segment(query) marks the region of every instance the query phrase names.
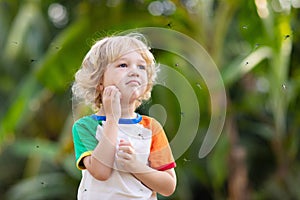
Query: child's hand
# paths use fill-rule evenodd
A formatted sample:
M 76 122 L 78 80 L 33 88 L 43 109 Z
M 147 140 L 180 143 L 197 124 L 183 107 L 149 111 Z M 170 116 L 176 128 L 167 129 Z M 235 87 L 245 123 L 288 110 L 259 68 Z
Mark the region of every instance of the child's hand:
M 110 86 L 105 87 L 103 92 L 102 99 L 104 109 L 107 120 L 114 119 L 112 120 L 118 121 L 121 116 L 121 107 L 120 102 L 121 94 L 119 90 L 116 86 L 112 85 Z
M 119 146 L 117 154 L 117 160 L 116 158 L 117 165 L 120 170 L 133 173 L 137 164 L 136 155 L 134 149 L 129 141 L 121 140 L 120 141 Z

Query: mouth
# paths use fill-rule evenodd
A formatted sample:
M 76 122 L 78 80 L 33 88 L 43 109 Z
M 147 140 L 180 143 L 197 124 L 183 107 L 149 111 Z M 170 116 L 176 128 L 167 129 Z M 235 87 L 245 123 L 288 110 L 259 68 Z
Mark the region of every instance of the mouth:
M 128 85 L 136 85 L 140 86 L 140 82 L 137 80 L 131 80 L 126 83 Z

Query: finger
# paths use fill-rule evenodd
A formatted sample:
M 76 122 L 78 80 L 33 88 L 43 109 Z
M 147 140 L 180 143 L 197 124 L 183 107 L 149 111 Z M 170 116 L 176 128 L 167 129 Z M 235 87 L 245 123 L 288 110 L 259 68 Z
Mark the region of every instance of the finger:
M 114 99 L 120 99 L 121 97 L 121 93 L 119 89 L 115 86 L 114 86 L 110 89 L 112 90 L 111 95 Z
M 124 152 L 129 154 L 133 154 L 134 153 L 134 149 L 132 147 L 128 146 L 121 146 L 120 148 L 119 146 L 119 151 Z
M 134 149 L 130 142 L 128 141 L 124 141 L 126 140 L 121 139 L 119 145 L 118 150 L 121 151 L 131 154 L 135 153 L 134 152 Z
M 131 159 L 131 155 L 123 151 L 119 151 L 117 154 L 119 161 L 121 161 L 121 162 L 125 160 L 130 160 Z
M 107 96 L 110 96 L 112 91 L 111 87 L 107 86 L 109 87 L 105 87 L 104 89 L 104 93 L 103 94 Z
M 119 145 L 120 146 L 131 146 L 132 147 L 131 143 L 128 141 L 121 139 Z
M 121 150 L 131 153 L 135 152 L 134 151 L 134 149 L 132 145 L 129 141 L 121 140 L 120 141 L 119 146 L 119 150 Z
M 111 97 L 116 100 L 121 98 L 119 97 L 121 96 L 120 93 L 121 92 L 117 89 L 112 89 L 111 93 Z

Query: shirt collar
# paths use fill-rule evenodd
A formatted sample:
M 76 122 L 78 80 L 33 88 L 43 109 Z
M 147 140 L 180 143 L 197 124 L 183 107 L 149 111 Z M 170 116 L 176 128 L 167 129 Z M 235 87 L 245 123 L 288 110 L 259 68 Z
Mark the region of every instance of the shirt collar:
M 141 115 L 137 113 L 137 114 L 136 118 L 120 118 L 118 123 L 121 124 L 135 124 L 139 123 L 142 119 L 142 116 Z M 101 116 L 93 114 L 94 115 L 91 115 L 92 118 L 98 121 L 106 121 L 106 116 Z

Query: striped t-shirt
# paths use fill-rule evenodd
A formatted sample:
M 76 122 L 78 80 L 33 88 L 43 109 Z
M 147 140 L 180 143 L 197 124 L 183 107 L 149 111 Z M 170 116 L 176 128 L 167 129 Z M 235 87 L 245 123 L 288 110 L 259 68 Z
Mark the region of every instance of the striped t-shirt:
M 85 168 L 83 162 L 83 158 L 92 154 L 92 152 L 97 145 L 102 136 L 103 128 L 105 125 L 105 116 L 90 115 L 82 118 L 75 122 L 73 126 L 73 137 L 76 159 L 76 165 L 82 172 L 82 179 L 78 191 L 78 199 L 80 200 L 89 199 L 87 200 L 110 199 L 156 199 L 156 194 L 153 192 L 131 174 L 114 169 L 109 179 L 105 181 L 100 181 L 94 178 Z M 173 168 L 176 166 L 169 144 L 168 140 L 164 131 L 160 124 L 153 118 L 146 116 L 137 114 L 137 117 L 133 119 L 120 119 L 119 121 L 118 142 L 122 139 L 130 142 L 134 149 L 138 160 L 155 169 L 162 171 Z

